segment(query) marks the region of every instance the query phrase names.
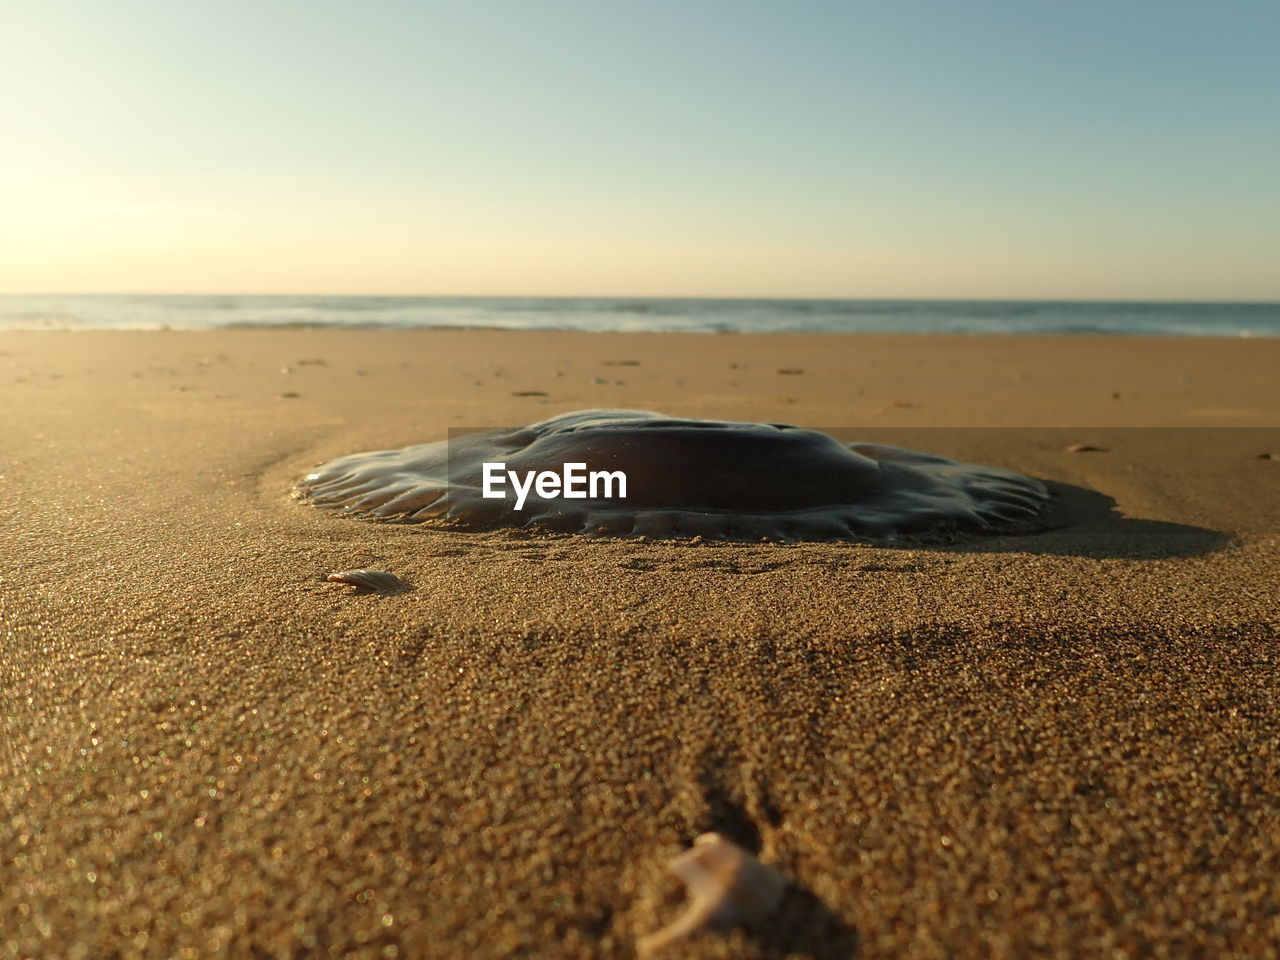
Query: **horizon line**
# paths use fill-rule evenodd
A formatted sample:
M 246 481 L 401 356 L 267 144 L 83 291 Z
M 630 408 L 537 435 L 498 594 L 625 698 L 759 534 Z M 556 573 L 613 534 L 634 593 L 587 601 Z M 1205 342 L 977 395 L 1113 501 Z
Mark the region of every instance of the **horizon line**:
M 631 294 L 555 294 L 404 293 L 199 292 L 80 291 L 74 292 L 24 291 L 0 291 L 0 297 L 128 297 L 151 298 L 178 297 L 209 298 L 278 298 L 387 299 L 532 300 L 584 300 L 776 302 L 893 302 L 960 303 L 1172 304 L 1263 306 L 1280 306 L 1280 299 L 1203 297 L 1199 298 L 1131 297 L 905 296 L 901 295 L 887 296 L 744 295 L 674 294 L 649 295 Z

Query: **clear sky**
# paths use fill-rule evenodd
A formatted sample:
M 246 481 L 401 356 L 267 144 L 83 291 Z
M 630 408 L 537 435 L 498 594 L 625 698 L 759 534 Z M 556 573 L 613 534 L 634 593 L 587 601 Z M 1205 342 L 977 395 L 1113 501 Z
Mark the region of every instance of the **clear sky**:
M 1280 299 L 1280 3 L 1275 0 L 505 0 L 6 0 L 0 7 L 0 292 L 108 292 Z

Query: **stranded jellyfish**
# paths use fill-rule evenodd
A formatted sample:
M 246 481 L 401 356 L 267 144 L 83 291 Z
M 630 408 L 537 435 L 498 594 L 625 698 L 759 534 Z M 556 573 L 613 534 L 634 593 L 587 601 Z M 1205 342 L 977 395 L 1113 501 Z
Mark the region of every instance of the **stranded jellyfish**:
M 701 537 L 735 540 L 872 540 L 951 531 L 993 532 L 1023 526 L 1039 513 L 1048 497 L 1041 483 L 1005 469 L 974 465 L 892 446 L 869 443 L 843 443 L 821 432 L 785 425 L 674 418 L 641 410 L 587 410 L 562 415 L 524 427 L 477 432 L 399 450 L 359 453 L 329 461 L 304 477 L 294 492 L 302 500 L 364 520 L 404 523 L 433 522 L 466 529 L 531 527 L 596 536 Z

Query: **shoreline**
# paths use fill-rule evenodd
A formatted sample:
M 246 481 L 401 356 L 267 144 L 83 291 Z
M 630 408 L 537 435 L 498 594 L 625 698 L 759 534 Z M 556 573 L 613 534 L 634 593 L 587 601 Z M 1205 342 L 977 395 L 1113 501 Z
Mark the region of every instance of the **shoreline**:
M 1022 300 L 859 298 L 572 297 L 204 295 L 0 296 L 0 330 L 15 322 L 29 329 L 124 328 L 155 330 L 173 326 L 190 329 L 280 329 L 430 329 L 588 332 L 819 333 L 905 335 L 924 334 L 1219 337 L 1280 338 L 1280 303 L 1258 300 Z
M 1150 333 L 1092 330 L 1086 332 L 1034 331 L 1003 332 L 865 331 L 808 330 L 794 331 L 709 329 L 705 330 L 594 330 L 552 327 L 531 329 L 493 325 L 427 325 L 417 326 L 358 323 L 269 323 L 237 322 L 219 326 L 185 326 L 72 328 L 0 328 L 0 334 L 193 333 L 211 333 L 244 331 L 279 332 L 436 332 L 526 334 L 541 333 L 598 336 L 641 336 L 686 337 L 726 336 L 759 337 L 794 336 L 930 339 L 942 337 L 984 339 L 1007 337 L 1034 340 L 1044 338 L 1089 339 L 1207 341 L 1280 341 L 1280 334 L 1258 334 L 1244 332 L 1232 335 L 1220 334 Z

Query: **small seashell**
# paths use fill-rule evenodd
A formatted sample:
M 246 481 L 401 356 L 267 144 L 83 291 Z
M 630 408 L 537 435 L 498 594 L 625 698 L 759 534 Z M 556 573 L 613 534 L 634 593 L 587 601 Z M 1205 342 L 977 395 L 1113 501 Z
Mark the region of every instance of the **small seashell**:
M 386 571 L 362 568 L 332 573 L 326 577 L 326 581 L 349 584 L 361 590 L 389 594 L 399 592 L 408 588 L 408 584 L 390 572 Z
M 788 883 L 774 868 L 762 863 L 744 849 L 716 833 L 706 833 L 696 838 L 693 847 L 673 858 L 667 868 L 686 885 L 691 901 L 690 906 L 682 916 L 664 928 L 638 939 L 636 949 L 640 957 L 648 957 L 674 942 L 708 928 L 724 928 L 739 923 L 752 923 L 762 920 L 776 909 Z

